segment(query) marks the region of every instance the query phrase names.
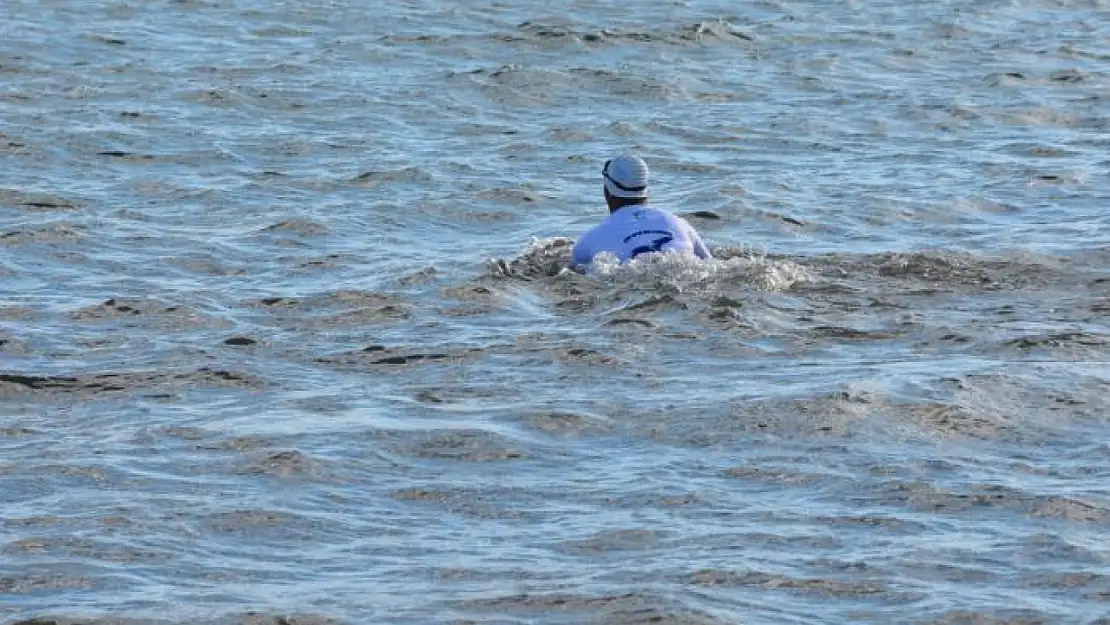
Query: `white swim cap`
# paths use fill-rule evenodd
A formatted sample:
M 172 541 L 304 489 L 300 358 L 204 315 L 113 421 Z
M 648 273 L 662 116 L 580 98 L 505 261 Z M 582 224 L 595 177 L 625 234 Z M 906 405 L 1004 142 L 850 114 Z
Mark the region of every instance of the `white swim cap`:
M 631 155 L 623 155 L 606 162 L 602 172 L 606 190 L 613 196 L 623 198 L 647 198 L 647 193 L 649 171 L 647 165 L 641 158 Z

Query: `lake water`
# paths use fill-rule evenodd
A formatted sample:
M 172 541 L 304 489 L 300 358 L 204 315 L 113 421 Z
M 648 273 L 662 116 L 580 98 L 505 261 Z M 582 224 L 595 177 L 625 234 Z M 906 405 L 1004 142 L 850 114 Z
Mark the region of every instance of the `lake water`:
M 1110 624 L 1110 3 L 1105 0 L 610 2 L 271 0 L 2 0 L 0 25 L 0 623 L 39 618 L 65 623 L 729 623 Z M 600 169 L 605 159 L 631 150 L 652 166 L 654 203 L 687 216 L 717 255 L 712 262 L 665 258 L 568 274 L 568 243 L 603 218 Z

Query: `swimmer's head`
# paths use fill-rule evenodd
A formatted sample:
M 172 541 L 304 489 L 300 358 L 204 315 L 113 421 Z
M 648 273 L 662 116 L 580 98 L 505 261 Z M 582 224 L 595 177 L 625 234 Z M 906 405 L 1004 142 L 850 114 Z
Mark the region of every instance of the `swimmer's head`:
M 605 162 L 602 172 L 606 200 L 610 203 L 612 209 L 614 202 L 620 205 L 644 203 L 648 196 L 649 171 L 645 162 L 637 156 L 631 155 L 622 155 Z

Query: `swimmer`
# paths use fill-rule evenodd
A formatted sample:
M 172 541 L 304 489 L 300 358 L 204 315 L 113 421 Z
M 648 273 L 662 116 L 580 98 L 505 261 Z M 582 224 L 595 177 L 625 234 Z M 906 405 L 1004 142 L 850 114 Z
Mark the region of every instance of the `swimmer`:
M 621 263 L 648 253 L 675 253 L 691 255 L 703 259 L 711 258 L 711 254 L 693 227 L 683 219 L 671 213 L 648 204 L 648 167 L 642 159 L 633 155 L 623 155 L 605 162 L 603 169 L 604 194 L 610 213 L 606 219 L 583 235 L 574 246 L 572 253 L 572 265 L 575 269 L 584 270 L 597 255 L 606 252 L 614 254 Z

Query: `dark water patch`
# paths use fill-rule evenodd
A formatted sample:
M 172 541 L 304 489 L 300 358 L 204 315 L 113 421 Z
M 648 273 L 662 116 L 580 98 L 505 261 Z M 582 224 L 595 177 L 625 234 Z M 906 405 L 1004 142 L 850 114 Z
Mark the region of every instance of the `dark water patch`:
M 700 210 L 698 211 L 682 213 L 677 214 L 687 220 L 693 219 L 697 219 L 711 221 L 721 220 L 722 218 L 718 213 L 706 210 Z
M 734 436 L 744 433 L 760 432 L 792 437 L 824 437 L 828 436 L 845 437 L 854 434 L 854 429 L 870 410 L 870 400 L 865 397 L 853 396 L 842 392 L 809 398 L 757 400 L 736 400 L 730 403 L 728 423 L 716 423 L 714 427 L 720 437 L 725 431 Z
M 528 192 L 504 190 L 494 190 L 484 189 L 473 191 L 468 189 L 458 192 L 456 197 L 447 203 L 426 204 L 409 212 L 414 215 L 430 215 L 435 220 L 448 224 L 466 225 L 475 224 L 480 228 L 487 224 L 493 224 L 517 221 L 521 218 L 515 210 L 474 210 L 466 207 L 475 205 L 484 206 L 494 201 L 518 207 L 522 203 L 536 202 L 537 198 Z
M 1060 332 L 1047 334 L 1024 336 L 1006 341 L 1004 345 L 1022 349 L 1047 348 L 1056 348 L 1077 346 L 1100 347 L 1107 345 L 1108 341 L 1105 336 L 1084 332 Z
M 583 81 L 593 83 L 591 90 L 607 90 L 615 96 L 638 100 L 656 100 L 669 101 L 684 98 L 684 94 L 674 81 L 657 78 L 652 74 L 637 76 L 627 73 L 591 68 L 574 68 L 555 77 L 560 82 L 577 84 Z M 686 134 L 692 134 L 687 129 Z
M 28 352 L 28 347 L 26 343 L 7 336 L 0 335 L 0 352 L 11 354 L 24 354 Z
M 351 290 L 340 290 L 304 299 L 300 302 L 307 308 L 342 307 L 357 307 L 378 306 L 398 303 L 398 299 L 393 295 L 371 291 Z
M 497 40 L 510 43 L 533 40 L 554 40 L 579 42 L 595 45 L 601 44 L 652 43 L 678 44 L 703 43 L 715 41 L 728 42 L 754 42 L 753 36 L 738 29 L 726 20 L 702 21 L 665 29 L 646 31 L 610 29 L 583 30 L 568 26 L 530 22 L 524 22 L 518 25 L 516 34 L 504 34 L 494 36 Z
M 464 404 L 476 401 L 514 399 L 517 395 L 517 390 L 513 387 L 503 386 L 499 384 L 484 384 L 474 381 L 460 384 L 438 384 L 431 387 L 419 382 L 407 388 L 412 398 L 421 403 L 433 405 Z
M 1018 560 L 1023 563 L 1037 565 L 1047 562 L 1066 562 L 1072 567 L 1078 567 L 1101 571 L 1107 560 L 1107 555 L 1101 543 L 1094 543 L 1074 538 L 1068 533 L 1046 530 L 1024 537 L 1015 544 L 1010 543 Z
M 695 91 L 689 95 L 696 101 L 711 103 L 723 103 L 746 102 L 752 100 L 752 94 L 734 91 Z
M 403 320 L 410 318 L 413 313 L 406 307 L 389 304 L 384 306 L 374 307 L 368 307 L 327 315 L 316 315 L 302 318 L 299 327 L 308 328 L 328 328 L 350 326 L 359 326 L 364 324 Z
M 103 34 L 86 34 L 85 38 L 89 40 L 113 46 L 124 46 L 128 43 L 123 39 L 116 36 Z
M 1027 79 L 1026 75 L 1020 72 L 994 72 L 984 76 L 982 80 L 987 85 L 992 87 L 1009 86 L 1016 86 L 1024 84 Z
M 214 451 L 222 451 L 251 452 L 257 450 L 264 450 L 275 446 L 275 443 L 265 438 L 253 436 L 240 436 L 222 440 L 198 447 L 204 449 Z M 184 432 L 189 436 L 194 435 L 189 429 Z
M 719 295 L 710 300 L 709 305 L 713 307 L 722 308 L 741 309 L 744 305 L 743 301 L 724 295 Z
M 390 494 L 397 501 L 433 504 L 452 514 L 479 519 L 503 519 L 518 520 L 524 518 L 528 514 L 524 507 L 532 508 L 536 507 L 536 502 L 521 502 L 511 494 L 497 491 L 484 491 L 466 488 L 437 489 L 417 487 L 397 490 Z
M 548 130 L 548 136 L 552 141 L 560 144 L 574 142 L 589 142 L 595 138 L 595 134 L 591 131 L 587 129 L 578 127 L 559 127 Z
M 350 182 L 361 187 L 374 187 L 397 182 L 412 183 L 433 183 L 433 177 L 420 167 L 406 167 L 400 169 L 377 171 L 366 171 L 352 178 Z
M 1055 381 L 1037 376 L 967 375 L 954 380 L 942 380 L 937 388 L 947 387 L 956 403 L 978 417 L 996 423 L 995 428 L 1008 439 L 1042 444 L 1048 440 L 1068 435 L 1076 428 L 1081 428 L 1091 423 L 1104 423 L 1107 415 L 1106 382 L 1095 378 L 1076 376 L 1070 380 L 1067 388 L 1060 388 Z
M 23 229 L 0 233 L 0 246 L 13 246 L 31 244 L 53 244 L 71 242 L 79 240 L 85 236 L 83 228 L 75 224 L 64 222 L 54 222 L 49 224 L 25 227 Z
M 1 132 L 0 133 L 0 149 L 10 154 L 19 155 L 26 152 L 27 147 L 26 143 L 15 139 Z M 0 190 L 0 198 L 5 193 L 11 192 L 6 190 Z M 0 71 L 4 71 L 4 66 L 0 63 Z M 0 96 L 0 100 L 7 99 Z
M 575 296 L 556 302 L 553 307 L 557 312 L 568 315 L 577 315 L 585 312 L 597 306 L 601 303 L 600 297 L 581 297 Z
M 253 509 L 243 509 L 230 512 L 217 513 L 207 516 L 206 523 L 211 529 L 219 533 L 252 533 L 276 531 L 280 534 L 293 535 L 310 530 L 315 523 L 308 518 L 298 514 L 271 510 Z
M 1037 158 L 1072 158 L 1080 155 L 1080 152 L 1059 146 L 1032 144 L 1024 142 L 1016 142 L 1000 147 L 1008 153 L 1021 156 Z M 1008 213 L 1013 213 L 1018 212 L 1018 208 L 1011 206 L 1004 206 L 1005 210 L 995 211 L 993 212 Z
M 1091 75 L 1076 69 L 1068 69 L 1054 72 L 1048 75 L 1048 80 L 1052 82 L 1061 83 L 1078 83 L 1086 81 Z
M 813 484 L 822 481 L 826 476 L 810 473 L 805 473 L 768 467 L 752 465 L 753 466 L 738 466 L 725 470 L 725 476 L 789 486 L 797 486 Z
M 493 306 L 486 304 L 463 304 L 463 305 L 444 307 L 437 309 L 438 313 L 448 317 L 473 317 L 493 314 L 496 310 Z
M 663 294 L 661 295 L 650 295 L 646 296 L 622 306 L 620 310 L 624 312 L 631 312 L 635 311 L 644 312 L 672 312 L 685 310 L 689 308 L 689 304 L 681 300 L 673 294 Z
M 1023 209 L 1016 205 L 982 197 L 974 197 L 968 199 L 960 204 L 960 206 L 965 206 L 979 212 L 1000 215 L 1012 215 L 1022 213 Z M 1030 146 L 1026 148 L 1029 152 L 1027 155 L 1043 155 L 1047 152 L 1051 152 L 1053 148 L 1038 146 Z
M 939 616 L 925 620 L 915 621 L 920 625 L 1053 625 L 1058 622 L 1054 616 L 1029 609 L 1013 609 L 1009 610 L 986 611 L 982 610 L 950 610 Z
M 863 285 L 870 290 L 882 286 L 886 295 L 922 293 L 951 293 L 971 291 L 991 292 L 1054 287 L 1075 282 L 1080 274 L 1073 269 L 1081 269 L 1062 258 L 1023 259 L 1019 258 L 985 258 L 966 253 L 936 251 L 938 252 L 886 253 L 857 256 L 823 256 L 793 259 L 820 278 L 810 287 L 804 284 L 799 287 L 802 291 L 821 287 L 824 280 L 841 281 Z
M 329 228 L 323 223 L 316 220 L 305 218 L 289 218 L 265 227 L 258 232 L 263 233 L 287 233 L 305 236 L 317 236 L 329 233 Z
M 1041 495 L 997 484 L 970 485 L 964 492 L 949 490 L 935 483 L 922 481 L 883 482 L 872 489 L 872 496 L 853 498 L 860 504 L 878 500 L 886 504 L 897 504 L 911 509 L 927 511 L 934 513 L 958 515 L 979 512 L 984 513 L 1010 511 L 1032 517 L 1060 519 L 1076 523 L 1100 525 L 1110 521 L 1110 508 L 1076 498 L 1056 495 Z
M 706 533 L 673 541 L 675 546 L 685 549 L 711 549 L 718 554 L 732 554 L 746 558 L 748 554 L 759 551 L 781 553 L 803 553 L 813 556 L 823 553 L 832 553 L 844 547 L 845 541 L 821 529 L 806 524 L 804 532 L 788 531 L 777 531 L 773 533 L 764 531 L 746 531 L 736 530 Z M 718 507 L 711 514 L 719 519 L 726 519 L 730 523 L 735 521 L 742 522 L 754 517 L 784 521 L 779 514 L 752 513 L 741 509 L 722 509 Z
M 145 300 L 127 300 L 112 298 L 99 304 L 77 310 L 70 314 L 75 320 L 100 319 L 124 316 L 136 316 L 164 311 L 168 308 L 160 302 Z
M 500 44 L 526 44 L 530 46 L 576 47 L 585 45 L 591 48 L 632 44 L 671 45 L 711 44 L 715 43 L 736 44 L 750 44 L 755 41 L 754 35 L 743 31 L 725 20 L 698 21 L 655 29 L 586 28 L 567 23 L 524 21 L 511 31 L 503 31 L 482 35 L 461 34 L 457 35 L 390 35 L 383 37 L 383 41 L 393 45 L 475 45 L 481 42 L 494 42 Z
M 37 311 L 31 308 L 20 306 L 0 305 L 0 320 L 16 321 L 21 320 L 25 321 L 33 319 L 37 316 Z
M 553 354 L 556 361 L 567 365 L 572 365 L 586 364 L 598 366 L 617 366 L 626 363 L 622 360 L 614 356 L 609 355 L 590 347 L 582 346 L 573 346 L 569 347 L 555 349 Z
M 71 557 L 92 559 L 104 562 L 133 564 L 138 563 L 165 563 L 175 559 L 175 554 L 167 550 L 139 548 L 113 544 L 109 545 L 93 540 L 56 536 L 52 537 L 33 537 L 20 540 L 5 546 L 3 551 L 14 556 L 49 556 L 53 558 L 62 558 Z
M 1016 127 L 1039 127 L 1044 126 L 1067 127 L 1077 126 L 1081 120 L 1074 115 L 1059 109 L 1045 106 L 1038 107 L 1026 107 L 997 112 L 994 116 L 1002 123 Z
M 202 440 L 208 437 L 208 432 L 197 427 L 183 426 L 170 426 L 163 430 L 163 435 L 173 438 L 189 441 L 195 441 Z
M 233 625 L 344 625 L 345 621 L 324 615 L 305 613 L 295 613 L 286 615 L 257 612 L 247 612 L 227 620 Z
M 257 301 L 257 305 L 267 307 L 290 308 L 298 306 L 299 304 L 298 300 L 293 298 L 279 297 L 267 297 Z
M 110 298 L 100 303 L 74 310 L 70 314 L 70 318 L 76 321 L 95 321 L 132 320 L 137 324 L 155 324 L 162 329 L 189 329 L 199 327 L 219 327 L 229 324 L 225 319 L 202 312 L 188 306 L 168 303 L 152 298 L 135 299 L 131 298 Z
M 104 468 L 92 466 L 51 465 L 39 468 L 44 474 L 55 475 L 61 477 L 91 482 L 101 482 L 109 478 L 108 473 Z
M 31 101 L 35 98 L 25 93 L 12 91 L 10 92 L 0 94 L 0 102 L 6 101 L 9 102 L 27 102 Z M 21 144 L 14 146 L 21 152 L 25 145 Z M 8 147 L 12 147 L 10 143 Z
M 601 532 L 587 539 L 566 541 L 553 545 L 556 551 L 572 555 L 585 556 L 600 556 L 607 553 L 637 551 L 651 549 L 659 545 L 666 534 L 660 531 L 639 529 L 626 529 L 624 530 L 610 530 Z
M 929 434 L 946 438 L 963 438 L 989 440 L 1008 439 L 1018 434 L 1021 424 L 996 413 L 975 410 L 962 405 L 926 402 L 917 404 L 884 406 L 884 412 L 888 412 L 890 419 L 896 423 L 913 424 Z
M 345 290 L 301 298 L 285 297 L 268 297 L 248 303 L 246 305 L 275 313 L 276 325 L 285 328 L 307 329 L 355 326 L 367 323 L 386 322 L 408 319 L 412 313 L 409 307 L 401 303 L 400 299 L 393 295 L 367 291 Z
M 398 451 L 422 459 L 480 462 L 515 460 L 525 457 L 525 452 L 512 444 L 510 440 L 502 436 L 483 430 L 442 430 L 427 433 L 412 444 Z
M 484 614 L 511 615 L 554 614 L 564 615 L 560 621 L 569 618 L 574 622 L 587 622 L 602 625 L 721 625 L 731 622 L 671 600 L 638 593 L 616 594 L 576 594 L 561 592 L 546 593 L 529 593 L 491 598 L 462 601 L 455 604 L 456 608 L 463 611 Z
M 605 91 L 615 96 L 642 101 L 671 101 L 681 97 L 681 92 L 675 83 L 655 74 L 638 75 L 601 69 L 577 67 L 564 70 L 545 67 L 535 67 L 512 63 L 499 66 L 495 69 L 484 69 L 471 72 L 466 75 L 469 82 L 477 86 L 491 100 L 500 103 L 508 103 L 525 108 L 550 107 L 554 102 L 563 100 L 567 94 L 578 89 L 587 88 L 594 91 Z M 520 142 L 501 148 L 523 150 L 531 148 L 531 144 Z
M 543 612 L 557 610 L 564 612 L 583 612 L 599 610 L 610 610 L 618 608 L 636 608 L 655 603 L 655 599 L 645 595 L 634 593 L 618 595 L 578 595 L 563 593 L 538 594 L 528 594 L 506 595 L 501 597 L 469 600 L 459 603 L 461 608 L 495 610 L 499 612 Z
M 910 601 L 919 598 L 915 596 L 903 597 L 882 579 L 862 579 L 856 580 L 844 579 L 840 576 L 827 578 L 804 578 L 766 572 L 746 570 L 737 571 L 714 569 L 697 571 L 688 577 L 688 583 L 700 586 L 721 587 L 755 587 L 771 590 L 781 590 L 801 594 L 840 598 L 851 598 L 879 596 L 883 598 L 905 601 Z
M 856 515 L 838 515 L 834 516 L 808 515 L 807 520 L 819 526 L 826 527 L 854 529 L 863 529 L 872 533 L 882 532 L 897 535 L 922 535 L 930 529 L 927 523 L 885 514 L 858 514 Z
M 0 594 L 9 595 L 24 595 L 63 590 L 91 590 L 97 588 L 100 584 L 91 579 L 61 575 L 42 575 L 34 573 L 18 577 L 0 577 Z
M 155 155 L 146 154 L 137 154 L 132 152 L 121 150 L 106 150 L 97 152 L 97 156 L 105 156 L 127 161 L 148 161 L 156 159 Z
M 570 436 L 579 436 L 587 434 L 602 434 L 612 431 L 612 425 L 601 419 L 588 415 L 566 412 L 540 412 L 527 416 L 524 420 L 532 427 L 549 435 Z
M 433 266 L 428 266 L 414 272 L 403 275 L 397 279 L 397 283 L 402 286 L 407 286 L 422 285 L 432 283 L 442 279 L 441 272 Z
M 416 401 L 427 404 L 441 404 L 445 403 L 445 400 L 431 390 L 426 389 L 417 392 L 413 397 Z
M 803 227 L 808 226 L 806 222 L 797 218 L 770 211 L 761 212 L 765 217 L 799 227 Z
M 282 451 L 267 451 L 263 453 L 254 454 L 240 472 L 246 474 L 260 474 L 287 477 L 297 475 L 311 475 L 320 464 L 308 455 L 297 449 Z
M 478 186 L 474 189 L 466 188 L 460 195 L 473 200 L 506 203 L 516 206 L 535 204 L 542 199 L 536 192 L 526 187 L 496 187 Z M 519 215 L 514 211 L 510 212 L 503 211 L 487 212 L 460 211 L 456 205 L 450 215 L 452 219 L 464 218 L 470 221 L 483 222 L 508 221 L 517 219 Z
M 1103 505 L 1099 505 L 1076 498 L 1057 496 L 1039 496 L 1029 505 L 1029 510 L 1033 516 L 1062 519 L 1082 523 L 1088 523 L 1105 526 L 1110 523 L 1110 507 Z
M 437 346 L 428 350 L 422 350 L 404 347 L 387 347 L 378 343 L 356 350 L 317 359 L 318 362 L 347 367 L 356 367 L 369 366 L 381 368 L 403 368 L 422 365 L 452 365 L 473 359 L 487 352 L 479 348 L 462 348 L 446 346 Z
M 90 617 L 41 616 L 13 622 L 9 625 L 175 625 L 187 623 L 209 625 L 343 625 L 345 621 L 324 615 L 304 614 L 295 613 L 287 615 L 248 611 L 240 614 L 233 614 L 220 617 L 208 617 L 200 620 L 178 621 L 163 619 L 117 616 L 113 617 L 100 616 Z M 184 0 L 178 0 L 176 4 L 183 4 Z
M 649 605 L 636 608 L 622 609 L 615 609 L 598 615 L 595 622 L 601 625 L 720 625 L 731 622 L 720 617 L 693 609 L 679 606 Z
M 506 125 L 498 125 L 479 123 L 465 123 L 459 127 L 459 132 L 468 136 L 511 136 L 520 134 L 520 129 Z M 486 71 L 479 69 L 469 74 L 481 74 Z M 483 189 L 484 187 L 477 185 L 468 185 L 474 189 Z M 474 171 L 469 168 L 464 171 Z
M 512 568 L 485 569 L 461 567 L 433 567 L 428 570 L 437 580 L 450 581 L 473 581 L 492 582 L 499 581 L 503 575 L 509 575 L 516 579 L 527 580 L 548 578 L 550 575 L 532 569 Z
M 506 296 L 495 288 L 479 283 L 475 284 L 468 284 L 443 288 L 440 292 L 444 297 L 471 302 L 477 302 L 488 305 L 503 303 L 506 301 Z
M 225 370 L 203 367 L 197 370 L 173 373 L 158 371 L 88 374 L 69 376 L 43 376 L 14 373 L 0 373 L 0 396 L 32 393 L 43 395 L 76 396 L 97 395 L 109 393 L 131 393 L 153 390 L 181 390 L 198 387 L 259 389 L 266 385 L 261 379 L 248 374 Z
M 904 332 L 893 330 L 863 330 L 843 327 L 819 326 L 807 330 L 807 334 L 814 339 L 833 339 L 841 341 L 866 341 L 895 339 L 904 336 Z
M 628 316 L 620 316 L 608 319 L 604 322 L 604 326 L 612 328 L 625 329 L 658 330 L 662 327 L 657 323 L 648 319 Z
M 878 275 L 888 277 L 914 279 L 927 282 L 949 282 L 955 280 L 963 283 L 980 284 L 990 284 L 990 277 L 985 267 L 975 260 L 951 254 L 939 254 L 918 253 L 914 254 L 887 254 L 881 256 L 875 268 Z
M 77 202 L 43 193 L 29 192 L 0 188 L 0 205 L 16 208 L 28 208 L 49 211 L 67 211 L 77 208 Z
M 411 353 L 400 355 L 391 355 L 387 356 L 383 355 L 376 356 L 370 359 L 368 364 L 391 365 L 405 365 L 428 361 L 445 360 L 449 358 L 449 355 L 444 353 Z M 372 353 L 378 350 L 371 350 Z
M 10 517 L 0 519 L 0 523 L 8 527 L 15 528 L 50 528 L 60 526 L 66 524 L 69 520 L 57 516 L 53 516 L 35 515 L 37 516 L 19 517 Z
M 248 274 L 248 270 L 242 267 L 236 267 L 228 266 L 223 260 L 219 260 L 215 256 L 207 255 L 189 257 L 182 255 L 174 257 L 168 262 L 194 273 L 212 276 L 240 276 Z

